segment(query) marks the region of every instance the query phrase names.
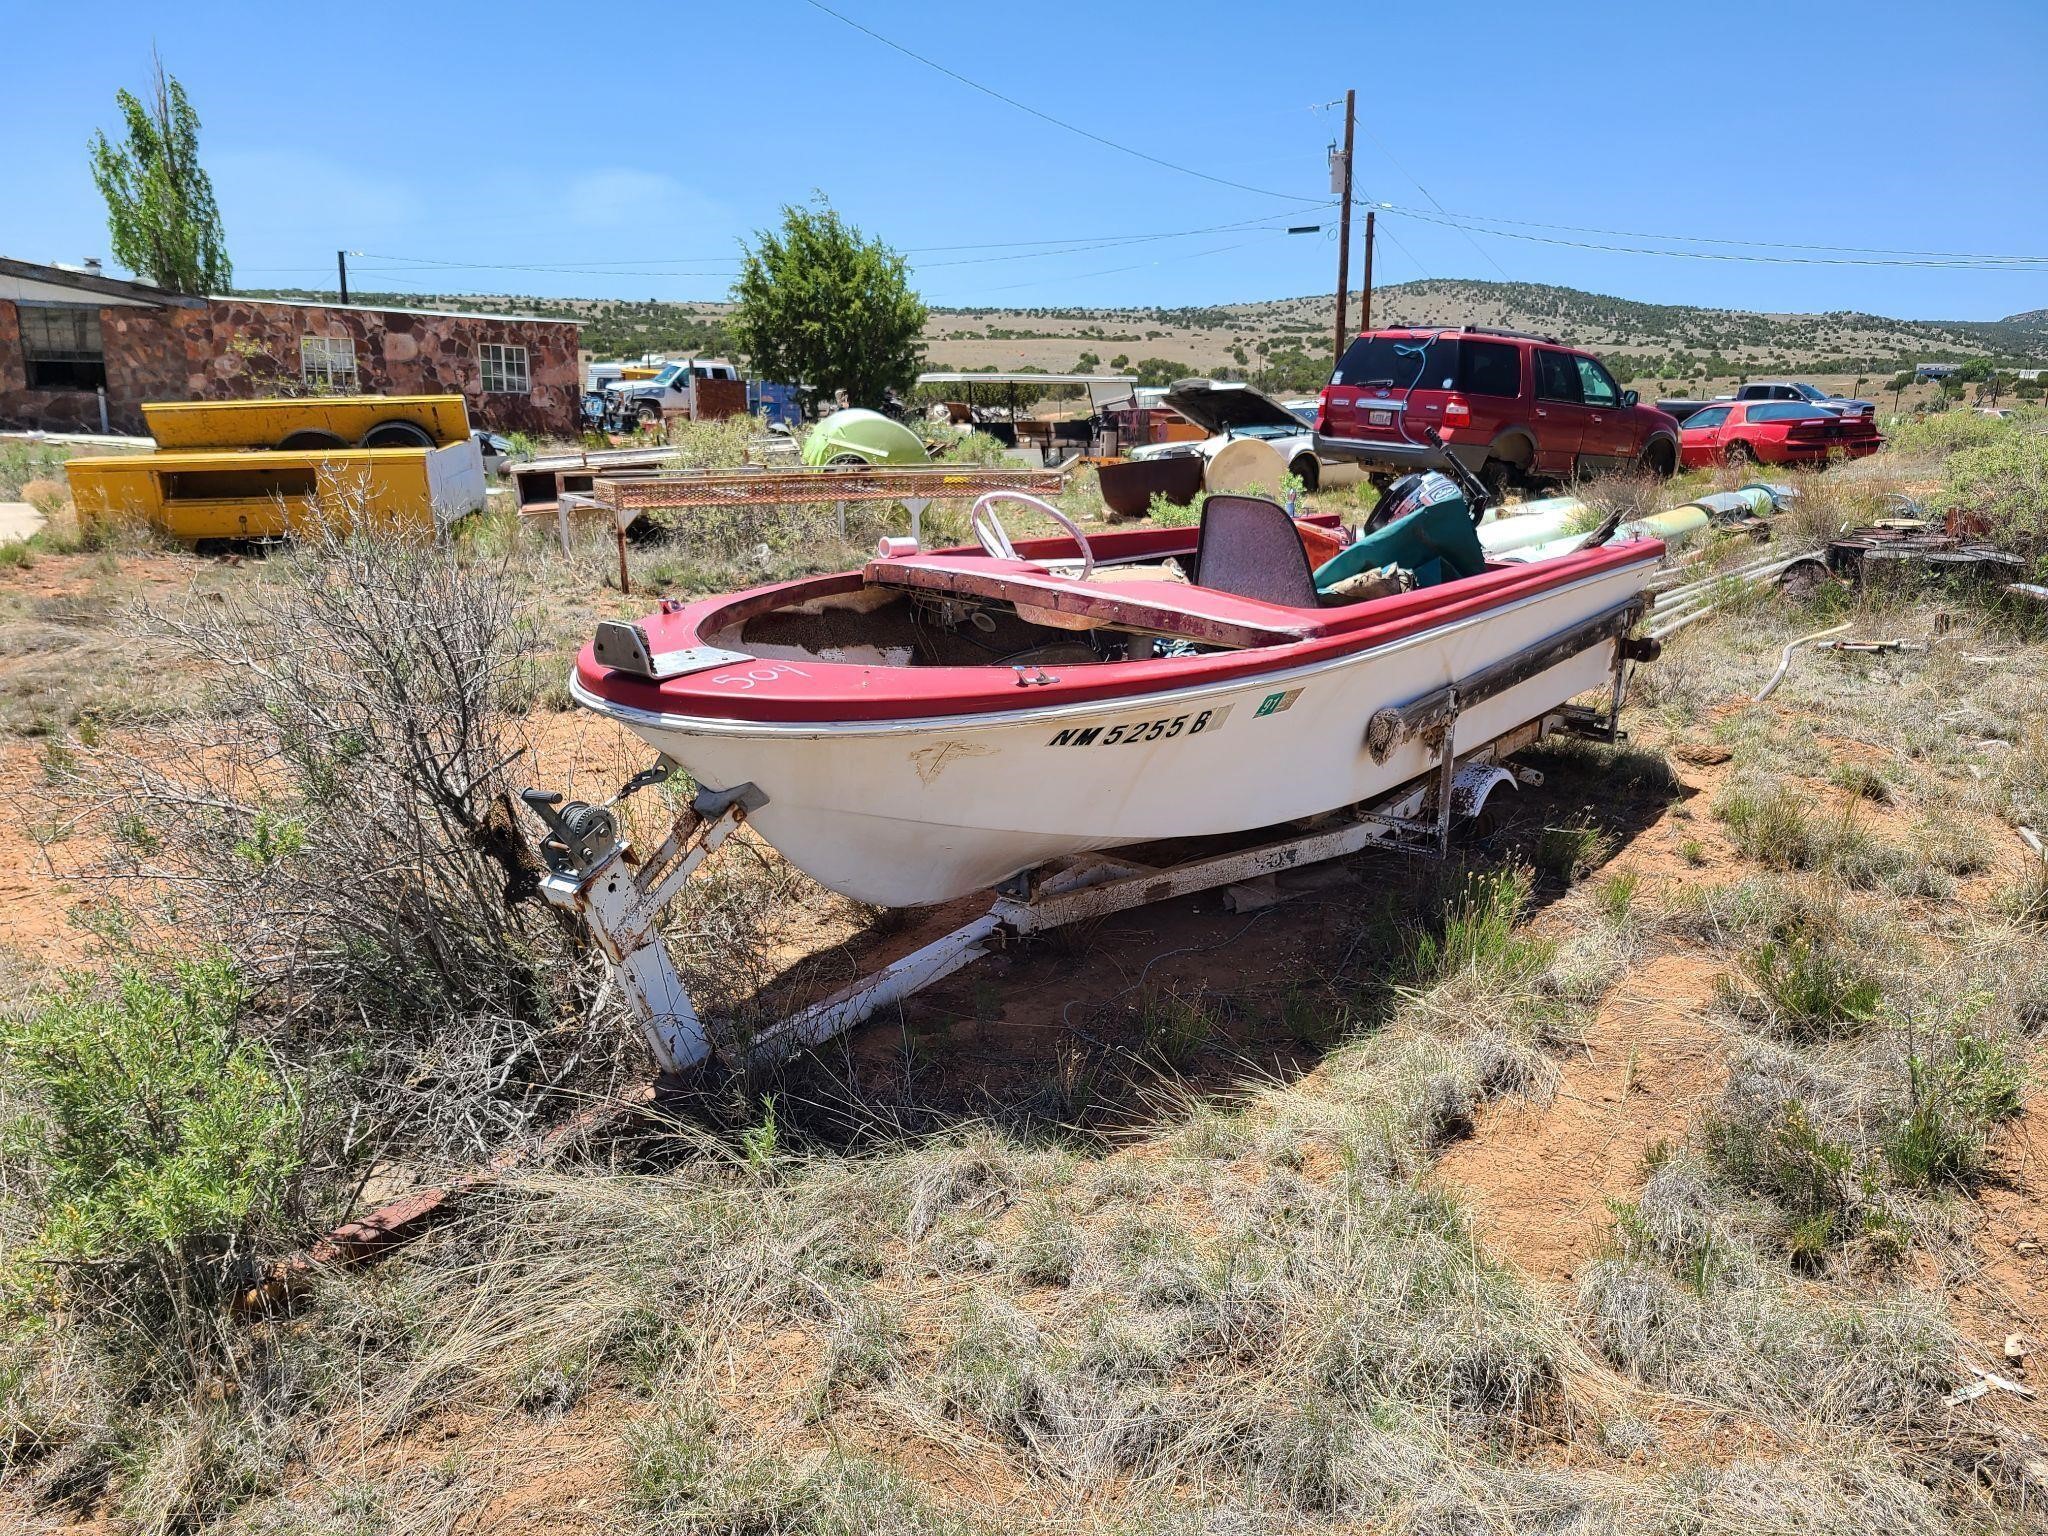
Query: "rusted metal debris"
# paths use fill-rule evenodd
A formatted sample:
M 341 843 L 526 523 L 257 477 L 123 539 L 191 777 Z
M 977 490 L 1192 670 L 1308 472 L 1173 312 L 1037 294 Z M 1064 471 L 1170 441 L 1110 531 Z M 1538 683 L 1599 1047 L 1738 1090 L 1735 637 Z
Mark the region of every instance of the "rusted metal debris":
M 275 1264 L 263 1282 L 239 1296 L 236 1311 L 258 1314 L 289 1303 L 307 1290 L 317 1269 L 351 1267 L 373 1260 L 415 1239 L 454 1214 L 463 1199 L 497 1183 L 511 1173 L 546 1162 L 655 1103 L 659 1085 L 650 1085 L 628 1095 L 586 1109 L 536 1139 L 505 1148 L 480 1169 L 444 1183 L 411 1192 L 363 1216 L 337 1226 L 303 1252 Z
M 1991 577 L 2025 568 L 2024 560 L 1962 530 L 1920 519 L 1899 519 L 1850 530 L 1830 542 L 1827 553 L 1828 566 L 1839 574 L 1861 583 L 1876 562 L 1917 562 L 1972 576 Z
M 995 489 L 1057 494 L 1063 482 L 1059 469 L 993 469 L 970 465 L 934 465 L 922 467 L 737 471 L 596 480 L 593 496 L 614 512 L 705 507 L 820 504 L 856 501 L 937 500 L 970 499 Z

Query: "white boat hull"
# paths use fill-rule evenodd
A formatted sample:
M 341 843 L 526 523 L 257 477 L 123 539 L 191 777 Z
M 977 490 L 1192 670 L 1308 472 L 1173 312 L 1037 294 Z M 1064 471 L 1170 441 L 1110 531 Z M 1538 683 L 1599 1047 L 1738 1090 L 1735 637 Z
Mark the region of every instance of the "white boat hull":
M 575 690 L 581 702 L 620 721 L 707 786 L 724 789 L 749 780 L 768 796 L 750 823 L 786 857 L 822 884 L 859 900 L 885 906 L 925 905 L 980 890 L 1057 856 L 1159 839 L 1244 831 L 1341 808 L 1384 793 L 1428 771 L 1436 759 L 1424 742 L 1409 739 L 1377 762 L 1364 746 L 1365 724 L 1377 710 L 1409 703 L 1626 602 L 1638 593 L 1648 571 L 1638 565 L 1612 569 L 1383 647 L 1257 677 L 1126 700 L 911 721 L 786 725 L 709 720 L 642 711 Z M 1616 643 L 1610 639 L 1462 710 L 1454 744 L 1468 751 L 1609 680 Z

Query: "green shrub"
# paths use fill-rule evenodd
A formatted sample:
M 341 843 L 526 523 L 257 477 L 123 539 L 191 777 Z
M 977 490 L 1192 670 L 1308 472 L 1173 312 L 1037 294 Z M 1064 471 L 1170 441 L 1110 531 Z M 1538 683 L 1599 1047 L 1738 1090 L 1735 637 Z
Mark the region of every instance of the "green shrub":
M 1529 871 L 1519 869 L 1469 873 L 1444 906 L 1442 929 L 1417 936 L 1408 962 L 1415 982 L 1424 986 L 1463 970 L 1500 965 L 1514 969 L 1540 969 L 1549 959 L 1548 946 L 1516 936 L 1515 927 L 1529 901 Z
M 1781 1208 L 1787 1219 L 1785 1246 L 1794 1263 L 1813 1266 L 1831 1249 L 1869 1223 L 1877 1191 L 1875 1177 L 1851 1143 L 1826 1135 L 1816 1126 L 1804 1103 L 1794 1099 L 1778 1101 L 1766 1115 L 1724 1114 L 1706 1121 L 1703 1138 L 1709 1155 L 1731 1181 L 1745 1191 L 1768 1198 Z
M 1992 441 L 1954 453 L 1944 465 L 1944 500 L 1952 509 L 1986 519 L 1996 542 L 2040 560 L 2048 557 L 2048 435 L 2038 430 L 2023 431 L 2009 423 L 1999 422 L 2002 432 Z
M 1206 493 L 1198 491 L 1190 504 L 1183 506 L 1158 493 L 1153 494 L 1148 509 L 1148 518 L 1154 525 L 1169 527 L 1194 526 L 1200 522 Z
M 22 1259 L 56 1259 L 53 1267 L 17 1265 L 17 1284 L 39 1269 L 70 1301 L 94 1287 L 133 1305 L 137 1286 L 156 1289 L 146 1300 L 212 1305 L 250 1277 L 266 1236 L 276 1233 L 294 1197 L 301 1166 L 302 1105 L 263 1050 L 236 1034 L 244 997 L 239 978 L 224 961 L 184 963 L 166 980 L 131 970 L 108 982 L 77 976 L 33 1014 L 0 1025 L 6 1072 L 40 1113 L 5 1128 L 8 1161 L 32 1169 L 41 1194 L 41 1232 Z
M 1581 818 L 1560 826 L 1547 826 L 1541 832 L 1531 857 L 1536 870 L 1560 884 L 1573 885 L 1613 853 L 1614 841 L 1608 834 L 1589 820 Z
M 933 457 L 940 462 L 993 466 L 1002 466 L 1007 463 L 1007 452 L 1000 440 L 986 433 L 977 430 L 968 432 L 953 441 L 944 444 Z
M 751 442 L 759 431 L 759 424 L 752 416 L 741 414 L 720 419 L 699 421 L 681 420 L 669 425 L 669 438 L 675 449 L 680 468 L 712 470 L 737 468 L 749 463 Z
M 1198 988 L 1192 996 L 1183 995 L 1175 986 L 1145 989 L 1138 1004 L 1138 1027 L 1145 1049 L 1167 1067 L 1177 1071 L 1186 1068 L 1216 1034 L 1216 1022 L 1205 994 Z
M 1805 871 L 1820 862 L 1825 839 L 1802 797 L 1782 784 L 1763 791 L 1744 788 L 1731 789 L 1717 804 L 1716 813 L 1727 825 L 1732 842 L 1742 854 L 1772 869 Z
M 1622 872 L 1610 876 L 1602 882 L 1595 894 L 1596 905 L 1607 920 L 1617 926 L 1625 925 L 1632 914 L 1640 886 L 1640 875 L 1634 872 Z
M 1946 1184 L 1973 1186 L 1985 1172 L 1989 1133 L 1995 1124 L 2022 1112 L 2025 1072 L 2009 1043 L 1958 1030 L 1937 1051 L 1908 1057 L 1908 1113 L 1886 1142 L 1883 1153 L 1896 1181 L 1909 1187 L 1930 1188 Z
M 1892 429 L 1890 447 L 1900 455 L 1932 454 L 1946 456 L 1961 450 L 1973 449 L 1990 445 L 2009 435 L 2015 435 L 2013 427 L 1999 419 L 1979 416 L 1972 412 L 1953 411 L 1939 413 L 1901 423 Z
M 1780 1028 L 1796 1039 L 1826 1038 L 1869 1022 L 1883 1001 L 1883 987 L 1845 940 L 1829 930 L 1809 928 L 1766 940 L 1743 963 L 1751 996 Z

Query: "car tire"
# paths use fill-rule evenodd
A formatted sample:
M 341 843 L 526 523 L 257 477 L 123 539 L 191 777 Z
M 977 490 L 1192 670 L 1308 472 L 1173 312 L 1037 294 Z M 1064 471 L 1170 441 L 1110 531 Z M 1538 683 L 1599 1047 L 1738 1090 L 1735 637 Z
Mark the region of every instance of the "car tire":
M 1485 485 L 1495 504 L 1503 503 L 1509 490 L 1518 477 L 1516 467 L 1498 458 L 1489 458 L 1482 464 L 1477 477 Z
M 825 467 L 871 467 L 868 460 L 858 454 L 850 453 L 840 453 L 828 459 Z
M 1640 461 L 1641 468 L 1646 473 L 1660 479 L 1669 479 L 1676 473 L 1678 456 L 1672 444 L 1660 440 L 1647 446 Z
M 1301 481 L 1303 494 L 1313 494 L 1318 490 L 1320 481 L 1320 463 L 1311 455 L 1304 455 L 1297 458 L 1290 466 L 1290 471 Z
M 658 429 L 662 426 L 663 415 L 659 405 L 651 404 L 638 407 L 635 412 L 635 418 L 640 427 L 645 428 L 651 427 Z
M 1732 441 L 1725 446 L 1722 453 L 1724 463 L 1730 466 L 1746 465 L 1756 462 L 1756 455 L 1753 449 L 1746 441 L 1738 439 Z
M 434 447 L 434 440 L 430 432 L 413 422 L 401 419 L 395 419 L 378 423 L 363 434 L 359 446 L 367 448 Z
M 305 451 L 343 448 L 347 446 L 345 440 L 333 432 L 315 428 L 301 428 L 288 434 L 276 444 L 277 451 Z

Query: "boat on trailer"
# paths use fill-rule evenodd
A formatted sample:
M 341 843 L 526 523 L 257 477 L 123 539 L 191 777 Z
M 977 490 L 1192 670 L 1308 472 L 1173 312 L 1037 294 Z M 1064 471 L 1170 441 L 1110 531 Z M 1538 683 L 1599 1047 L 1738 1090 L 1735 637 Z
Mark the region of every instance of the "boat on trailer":
M 929 551 L 892 539 L 864 567 L 691 602 L 669 602 L 639 623 L 605 623 L 578 656 L 571 685 L 576 700 L 626 726 L 707 789 L 743 799 L 749 823 L 799 869 L 851 898 L 892 908 L 934 903 L 1025 878 L 1067 855 L 1278 826 L 1361 806 L 1444 774 L 1438 819 L 1449 817 L 1449 775 L 1459 758 L 1617 679 L 1664 545 L 1648 539 L 1518 565 L 1486 560 L 1460 506 L 1418 510 L 1356 547 L 1332 517 L 1298 518 L 1258 497 L 1210 497 L 1199 526 L 1085 533 L 1048 504 L 1023 497 L 1063 527 L 1059 536 L 1013 542 L 1000 518 L 1000 494 L 975 505 L 976 546 Z M 1337 604 L 1317 581 L 1334 567 L 1371 568 L 1387 553 L 1425 584 Z
M 1605 524 L 1579 550 L 1516 566 L 1488 560 L 1474 530 L 1482 497 L 1424 476 L 1384 498 L 1386 521 L 1354 538 L 1326 516 L 1295 520 L 1270 500 L 1213 495 L 1198 527 L 1086 535 L 1050 505 L 1010 492 L 984 497 L 973 514 L 978 547 L 923 552 L 913 540 L 888 540 L 864 568 L 663 608 L 641 623 L 604 623 L 577 662 L 572 691 L 658 748 L 662 760 L 601 805 L 528 789 L 524 800 L 545 826 L 543 895 L 581 919 L 605 954 L 657 1066 L 680 1075 L 717 1053 L 733 1066 L 761 1065 L 825 1041 L 1017 937 L 1221 886 L 1226 896 L 1263 878 L 1379 845 L 1443 855 L 1457 819 L 1477 816 L 1501 786 L 1541 778 L 1506 759 L 1560 729 L 1616 739 L 1626 661 L 1653 657 L 1656 643 L 1633 636 L 1664 546 L 1653 539 L 1606 547 Z M 823 884 L 878 905 L 918 905 L 997 886 L 985 912 L 741 1040 L 702 1021 L 660 935 L 661 915 L 711 854 L 745 822 Z M 636 861 L 612 807 L 680 765 L 702 786 L 664 842 Z M 1065 535 L 1014 544 L 995 510 L 1003 497 L 1029 501 L 1064 527 Z M 1605 685 L 1605 710 L 1570 702 Z

